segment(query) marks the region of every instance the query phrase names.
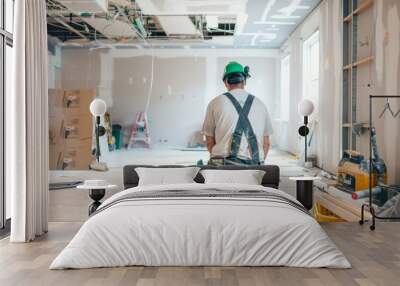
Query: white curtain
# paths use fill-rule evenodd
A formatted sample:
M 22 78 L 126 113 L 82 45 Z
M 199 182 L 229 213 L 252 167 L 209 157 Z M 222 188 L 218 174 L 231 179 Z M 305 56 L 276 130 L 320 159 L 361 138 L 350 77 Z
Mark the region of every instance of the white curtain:
M 48 202 L 48 82 L 46 8 L 45 0 L 20 0 L 15 2 L 15 23 L 13 56 L 15 61 L 13 79 L 14 92 L 9 103 L 10 110 L 7 111 L 7 134 L 9 143 L 6 147 L 7 153 L 7 165 L 10 169 L 7 173 L 12 195 L 11 224 L 11 233 L 10 242 L 28 242 L 48 231 L 48 222 L 47 210 Z
M 337 0 L 326 0 L 321 3 L 320 12 L 320 66 L 319 111 L 320 115 L 318 126 L 318 142 L 317 149 L 318 165 L 322 168 L 331 172 L 336 172 L 338 163 L 341 156 L 340 152 L 341 140 L 341 118 L 342 70 L 342 51 L 341 28 L 342 24 L 341 7 L 341 1 Z

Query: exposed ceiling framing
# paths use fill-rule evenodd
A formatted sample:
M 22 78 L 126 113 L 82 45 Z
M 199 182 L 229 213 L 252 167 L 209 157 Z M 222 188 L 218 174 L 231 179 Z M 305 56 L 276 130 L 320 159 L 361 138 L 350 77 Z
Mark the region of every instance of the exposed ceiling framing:
M 274 48 L 278 48 L 301 21 L 319 4 L 320 0 L 183 0 L 47 0 L 48 35 L 56 38 L 64 45 L 87 45 L 91 46 L 108 45 L 156 46 L 161 45 L 200 45 L 211 47 Z

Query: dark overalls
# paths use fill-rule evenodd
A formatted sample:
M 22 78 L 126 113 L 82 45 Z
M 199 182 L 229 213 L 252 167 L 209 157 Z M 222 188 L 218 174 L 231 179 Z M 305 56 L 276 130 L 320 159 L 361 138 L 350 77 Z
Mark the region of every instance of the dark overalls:
M 254 100 L 254 96 L 249 94 L 247 97 L 243 107 L 242 108 L 240 104 L 232 94 L 227 91 L 224 95 L 229 99 L 235 108 L 239 116 L 232 138 L 230 155 L 228 157 L 220 158 L 215 157 L 211 158 L 209 164 L 214 165 L 259 165 L 263 162 L 260 160 L 259 149 L 257 139 L 250 122 L 248 116 L 250 110 Z M 243 134 L 247 140 L 249 145 L 249 149 L 251 157 L 250 159 L 239 158 L 238 154 Z

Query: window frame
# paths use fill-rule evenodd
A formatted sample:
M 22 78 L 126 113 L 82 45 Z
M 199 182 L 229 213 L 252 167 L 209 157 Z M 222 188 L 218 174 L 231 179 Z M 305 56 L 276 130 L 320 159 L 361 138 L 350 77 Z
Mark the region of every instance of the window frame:
M 7 46 L 13 48 L 13 34 L 6 30 L 7 29 L 6 24 L 6 0 L 0 0 L 0 11 L 1 15 L 0 28 L 0 64 L 1 62 L 0 71 L 0 140 L 0 237 L 9 233 L 10 227 L 10 219 L 7 219 L 6 214 L 6 199 L 5 176 L 5 133 L 6 123 L 5 112 L 6 90 L 6 60 L 8 55 L 6 54 Z M 15 5 L 15 1 L 12 1 L 12 5 Z M 14 7 L 12 8 L 13 12 L 14 12 Z

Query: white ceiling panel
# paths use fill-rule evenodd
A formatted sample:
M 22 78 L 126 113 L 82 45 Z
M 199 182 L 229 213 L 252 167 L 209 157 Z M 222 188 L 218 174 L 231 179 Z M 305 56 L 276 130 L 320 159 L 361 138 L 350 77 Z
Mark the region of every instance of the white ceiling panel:
M 136 36 L 136 34 L 133 27 L 126 23 L 118 20 L 112 21 L 106 19 L 96 18 L 84 18 L 85 21 L 94 28 L 105 36 L 109 38 L 112 38 L 127 37 L 127 38 Z
M 59 2 L 70 10 L 77 13 L 86 12 L 94 13 L 98 13 L 107 12 L 108 10 L 108 0 L 59 0 Z
M 160 24 L 168 36 L 169 35 L 193 35 L 197 34 L 197 31 L 194 25 L 188 16 L 158 16 L 158 19 Z
M 145 14 L 154 15 L 200 15 L 198 14 L 219 15 L 234 14 L 241 13 L 246 7 L 247 0 L 136 0 L 142 10 Z
M 132 7 L 133 5 L 131 1 L 129 0 L 109 0 L 110 3 L 119 5 L 125 7 Z

